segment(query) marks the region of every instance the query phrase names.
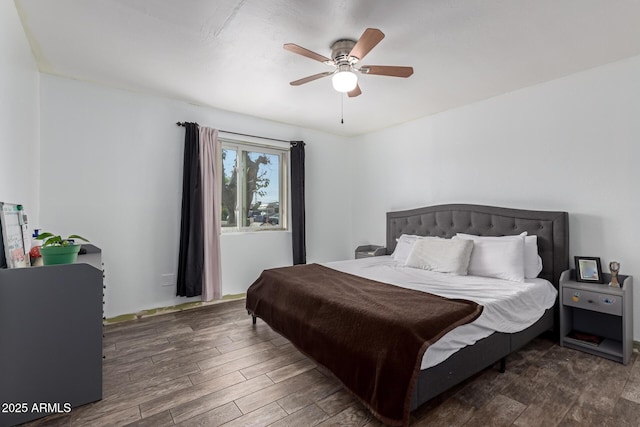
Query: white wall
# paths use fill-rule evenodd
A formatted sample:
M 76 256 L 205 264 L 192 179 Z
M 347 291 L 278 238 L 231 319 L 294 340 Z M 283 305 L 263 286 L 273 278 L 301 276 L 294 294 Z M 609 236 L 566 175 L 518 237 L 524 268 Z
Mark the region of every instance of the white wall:
M 610 260 L 621 261 L 621 274 L 632 274 L 640 284 L 640 205 L 638 161 L 640 150 L 640 56 L 497 97 L 362 137 L 354 141 L 353 203 L 355 207 L 352 222 L 354 243 L 385 243 L 385 212 L 444 203 L 472 203 L 530 209 L 568 211 L 570 216 L 570 256 L 599 256 L 607 273 Z M 640 289 L 635 292 L 635 340 L 640 340 Z
M 39 130 L 39 106 L 38 93 L 39 77 L 38 70 L 13 2 L 0 1 L 0 150 L 0 201 L 23 204 L 31 222 L 36 221 L 38 216 L 39 148 L 38 144 Z
M 195 121 L 204 126 L 289 140 L 306 141 L 307 249 L 309 262 L 344 259 L 352 253 L 348 222 L 350 201 L 349 191 L 338 191 L 344 186 L 349 157 L 338 154 L 346 146 L 344 138 L 222 111 L 190 105 L 182 102 L 128 92 L 43 74 L 41 78 L 41 150 L 42 154 L 41 227 L 65 234 L 76 233 L 84 236 L 103 249 L 107 287 L 105 312 L 108 317 L 195 300 L 175 297 L 175 276 L 167 278 L 163 274 L 175 275 L 177 270 L 184 135 L 184 129 L 175 125 L 176 121 Z M 222 239 L 223 294 L 243 293 L 263 269 L 291 264 L 291 237 L 289 232 L 263 232 L 256 234 L 223 234 Z

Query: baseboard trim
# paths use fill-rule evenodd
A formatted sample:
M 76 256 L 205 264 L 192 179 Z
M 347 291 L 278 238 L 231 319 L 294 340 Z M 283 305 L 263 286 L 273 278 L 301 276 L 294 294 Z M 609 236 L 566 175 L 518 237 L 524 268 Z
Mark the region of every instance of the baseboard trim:
M 220 300 L 208 301 L 205 302 L 201 301 L 185 303 L 173 306 L 143 310 L 136 313 L 125 314 L 105 319 L 103 322 L 104 325 L 110 325 L 123 322 L 141 319 L 142 318 L 183 311 L 206 306 L 212 305 L 243 299 L 247 296 L 245 293 L 240 294 L 228 295 L 223 296 Z

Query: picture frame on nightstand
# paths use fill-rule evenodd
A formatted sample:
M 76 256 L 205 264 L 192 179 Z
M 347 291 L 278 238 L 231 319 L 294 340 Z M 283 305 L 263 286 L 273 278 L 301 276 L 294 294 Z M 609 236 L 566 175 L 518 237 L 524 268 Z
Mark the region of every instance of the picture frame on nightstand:
M 580 282 L 595 283 L 600 284 L 604 284 L 600 258 L 598 257 L 594 257 L 574 256 L 575 263 L 576 281 Z

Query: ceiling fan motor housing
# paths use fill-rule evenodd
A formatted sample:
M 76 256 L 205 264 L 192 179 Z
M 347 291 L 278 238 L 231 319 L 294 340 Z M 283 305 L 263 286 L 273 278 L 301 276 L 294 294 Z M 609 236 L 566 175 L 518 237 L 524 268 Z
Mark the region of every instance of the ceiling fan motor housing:
M 353 65 L 359 61 L 359 58 L 354 57 L 349 55 L 356 43 L 356 41 L 348 39 L 341 39 L 334 42 L 331 46 L 332 54 L 332 58 L 336 65 Z

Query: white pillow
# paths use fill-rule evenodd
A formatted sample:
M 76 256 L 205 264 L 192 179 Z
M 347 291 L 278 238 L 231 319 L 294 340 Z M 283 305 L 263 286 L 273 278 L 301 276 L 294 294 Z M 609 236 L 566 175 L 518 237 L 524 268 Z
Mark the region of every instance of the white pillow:
M 412 249 L 406 263 L 407 266 L 436 272 L 447 273 L 451 273 L 457 275 L 466 275 L 474 243 L 470 240 L 459 239 L 455 240 L 435 237 L 426 237 L 415 241 Z
M 518 236 L 524 236 L 525 239 L 524 244 L 524 275 L 525 279 L 537 278 L 543 267 L 541 258 L 538 253 L 537 239 L 537 235 L 528 236 L 526 231 Z M 515 236 L 500 236 L 496 237 L 490 236 L 478 236 L 461 233 L 457 233 L 457 236 L 462 237 L 478 239 L 482 239 L 487 238 L 491 239 L 507 237 L 507 238 Z
M 524 248 L 524 277 L 527 279 L 537 278 L 543 267 L 542 260 L 538 253 L 537 235 L 527 236 L 525 231 L 524 233 L 525 237 Z
M 422 239 L 422 236 L 402 234 L 397 240 L 396 247 L 391 257 L 396 261 L 405 264 L 408 257 L 413 247 L 415 241 Z
M 468 274 L 480 276 L 491 277 L 518 282 L 524 282 L 524 235 L 495 237 L 485 236 L 478 236 L 459 233 L 455 237 L 462 239 L 469 240 L 473 240 L 474 244 L 468 269 Z

